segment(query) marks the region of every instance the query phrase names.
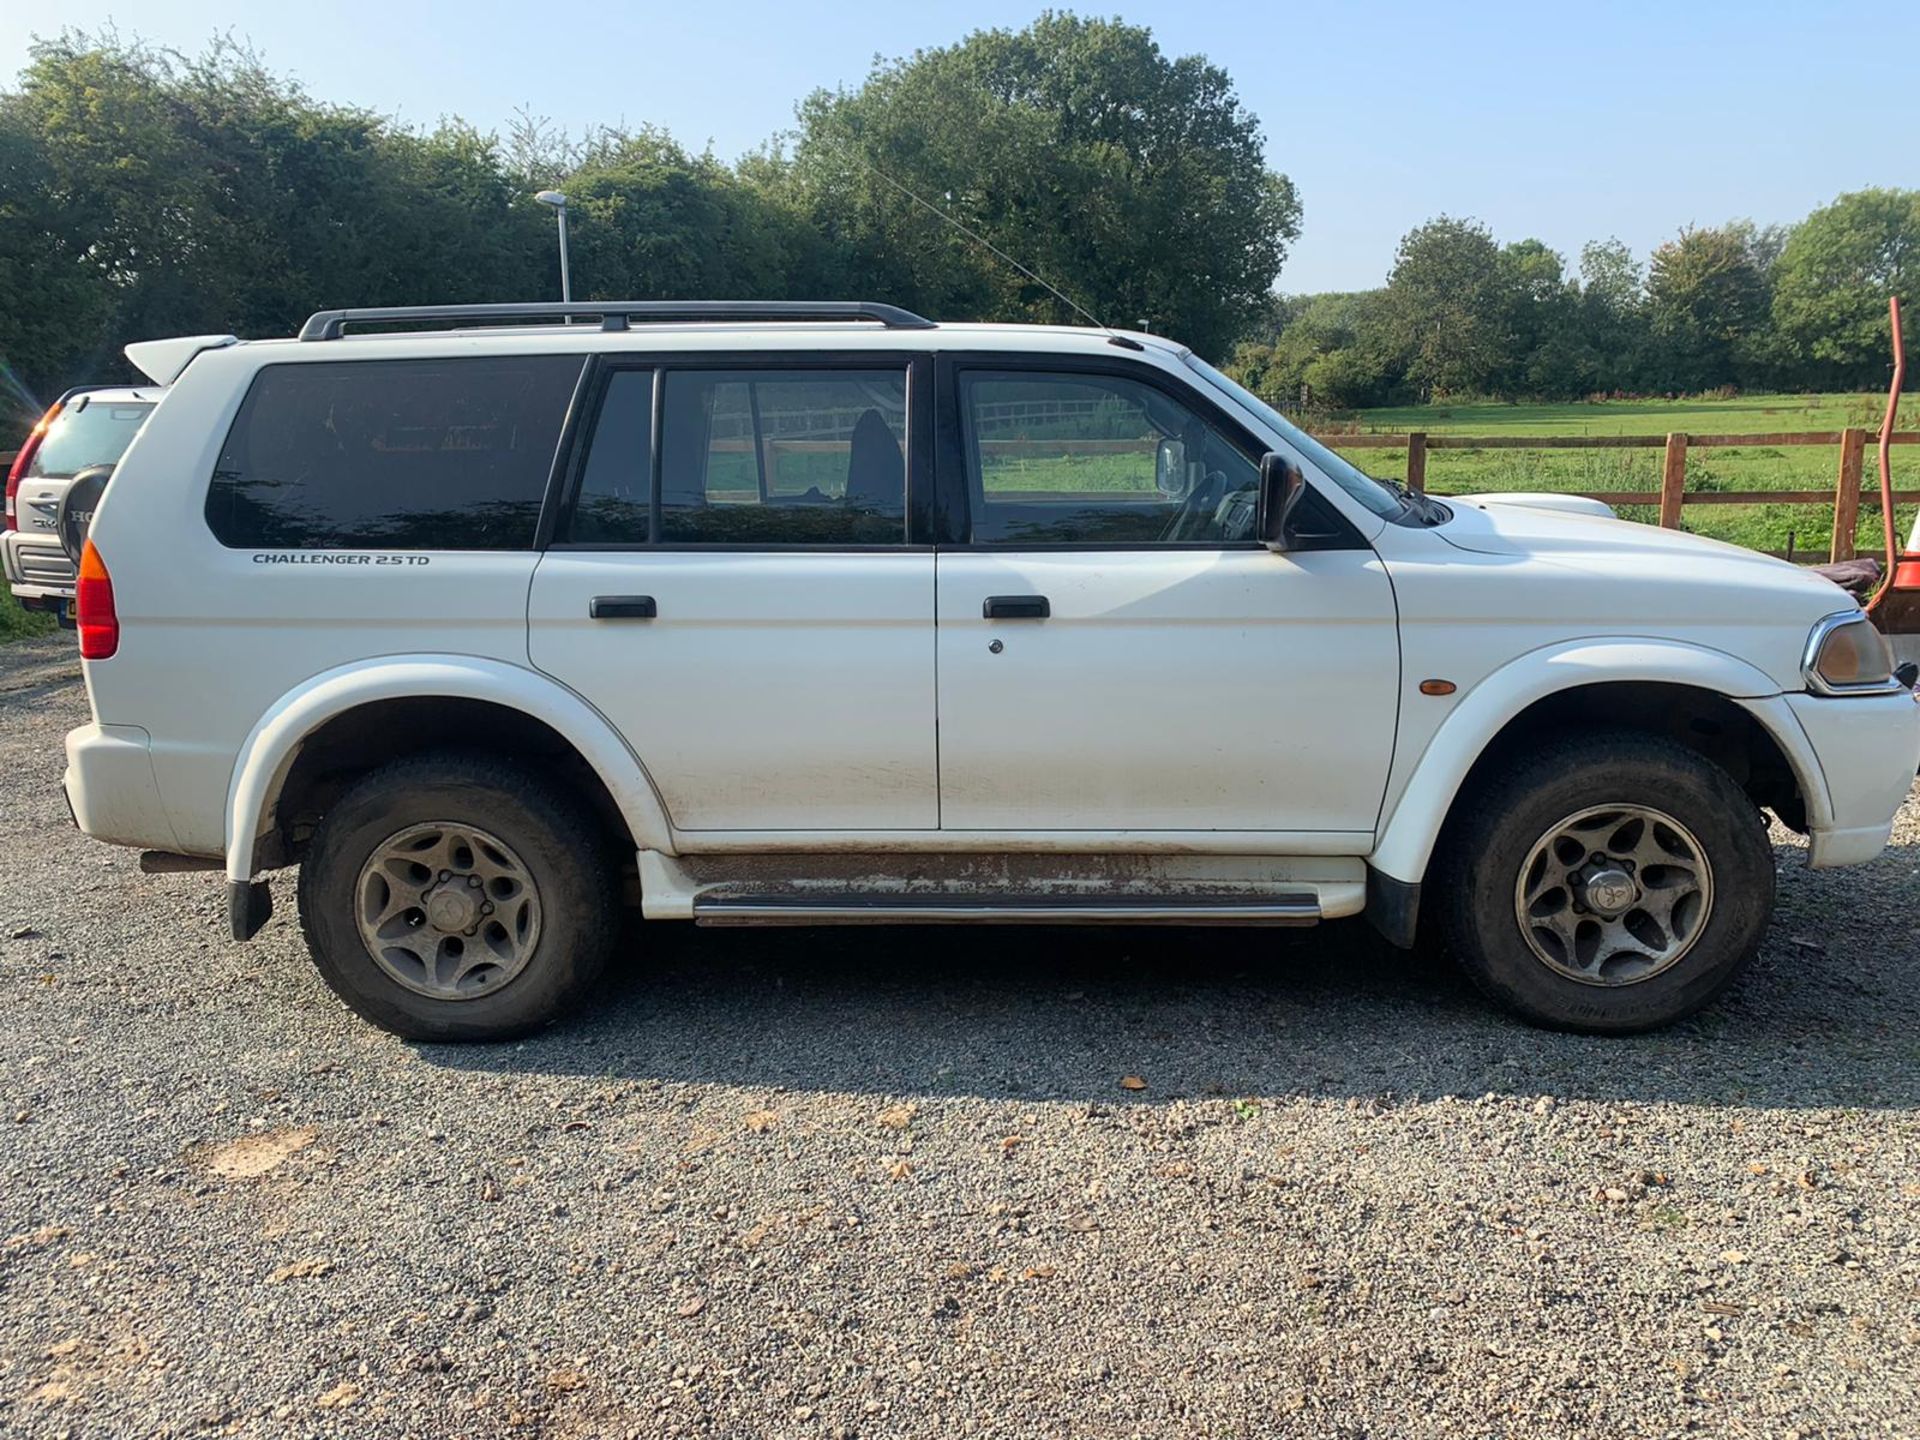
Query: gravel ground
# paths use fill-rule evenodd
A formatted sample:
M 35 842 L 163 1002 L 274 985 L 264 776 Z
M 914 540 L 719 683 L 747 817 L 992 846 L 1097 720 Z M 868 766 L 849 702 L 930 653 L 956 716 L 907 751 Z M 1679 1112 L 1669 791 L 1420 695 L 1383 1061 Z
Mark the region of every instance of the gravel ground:
M 1814 876 L 1780 833 L 1781 911 L 1765 954 L 1735 995 L 1671 1034 L 1615 1042 L 1540 1034 L 1493 1016 L 1454 973 L 1389 952 L 1352 921 L 1313 932 L 702 932 L 662 926 L 587 1017 L 527 1044 L 460 1048 L 404 1045 L 352 1019 L 316 980 L 276 884 L 279 916 L 252 946 L 229 943 L 218 876 L 152 877 L 70 829 L 58 792 L 61 732 L 84 719 L 84 692 L 57 642 L 0 649 L 0 1433 L 28 1436 L 630 1436 L 1917 1435 L 1920 1425 L 1920 798 L 1908 804 L 1893 850 L 1862 870 Z

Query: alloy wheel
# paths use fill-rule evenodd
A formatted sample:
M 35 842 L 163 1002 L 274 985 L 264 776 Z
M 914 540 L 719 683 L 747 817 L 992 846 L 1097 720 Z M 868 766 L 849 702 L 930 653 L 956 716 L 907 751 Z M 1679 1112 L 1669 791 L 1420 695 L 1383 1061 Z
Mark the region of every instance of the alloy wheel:
M 1550 827 L 1530 849 L 1514 887 L 1515 911 L 1522 934 L 1535 956 L 1554 971 L 1587 985 L 1618 986 L 1643 982 L 1679 963 L 1703 932 L 1713 909 L 1712 869 L 1698 840 L 1673 817 L 1646 805 L 1612 805 L 1581 809 Z
M 443 1000 L 476 1000 L 506 986 L 526 967 L 540 939 L 542 913 L 541 898 L 531 872 L 512 847 L 490 833 L 468 825 L 437 821 L 408 826 L 376 846 L 360 873 L 355 889 L 356 924 L 369 954 L 389 977 L 415 993 Z

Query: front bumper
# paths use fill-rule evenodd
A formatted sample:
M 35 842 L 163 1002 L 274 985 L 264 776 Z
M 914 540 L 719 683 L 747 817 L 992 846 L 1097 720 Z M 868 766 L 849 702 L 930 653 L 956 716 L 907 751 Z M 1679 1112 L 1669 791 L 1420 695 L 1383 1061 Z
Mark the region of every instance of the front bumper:
M 66 737 L 67 765 L 63 780 L 68 805 L 79 830 L 104 842 L 176 852 L 181 848 L 162 802 L 152 762 L 149 733 L 139 727 L 93 723 L 71 730 Z
M 1880 853 L 1890 838 L 1894 817 L 1913 789 L 1920 762 L 1920 705 L 1913 694 L 1899 693 L 1884 696 L 1833 698 L 1802 694 L 1784 697 L 1818 759 L 1827 790 L 1827 814 L 1814 824 L 1810 836 L 1810 863 L 1813 868 L 1831 868 L 1869 861 Z

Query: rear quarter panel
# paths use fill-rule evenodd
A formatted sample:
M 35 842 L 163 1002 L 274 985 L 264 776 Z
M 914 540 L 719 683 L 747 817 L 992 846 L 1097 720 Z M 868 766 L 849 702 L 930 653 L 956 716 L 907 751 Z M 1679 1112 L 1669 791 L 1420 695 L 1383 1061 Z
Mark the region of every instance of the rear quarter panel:
M 224 807 L 236 755 L 258 720 L 285 693 L 324 670 L 378 655 L 434 653 L 477 656 L 525 666 L 527 597 L 535 553 L 231 550 L 215 539 L 204 518 L 205 496 L 220 449 L 254 373 L 263 364 L 304 358 L 295 347 L 269 344 L 206 352 L 190 365 L 125 456 L 94 521 L 93 539 L 111 575 L 121 630 L 120 648 L 113 658 L 84 665 L 97 721 L 143 727 L 152 737 L 153 766 L 163 803 L 183 850 L 219 854 L 224 844 Z

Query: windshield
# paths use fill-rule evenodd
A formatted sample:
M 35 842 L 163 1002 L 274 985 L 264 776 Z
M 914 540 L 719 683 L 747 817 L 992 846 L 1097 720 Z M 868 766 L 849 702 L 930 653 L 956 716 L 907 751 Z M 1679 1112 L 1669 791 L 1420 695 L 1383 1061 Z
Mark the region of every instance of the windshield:
M 63 410 L 47 431 L 30 464 L 28 478 L 64 478 L 95 464 L 117 464 L 154 407 L 152 402 L 92 400 L 82 396 Z
M 1281 413 L 1207 363 L 1188 352 L 1184 361 L 1214 388 L 1252 412 L 1278 432 L 1295 448 L 1307 456 L 1324 474 L 1373 513 L 1387 519 L 1400 520 L 1407 510 L 1397 495 L 1286 419 Z

